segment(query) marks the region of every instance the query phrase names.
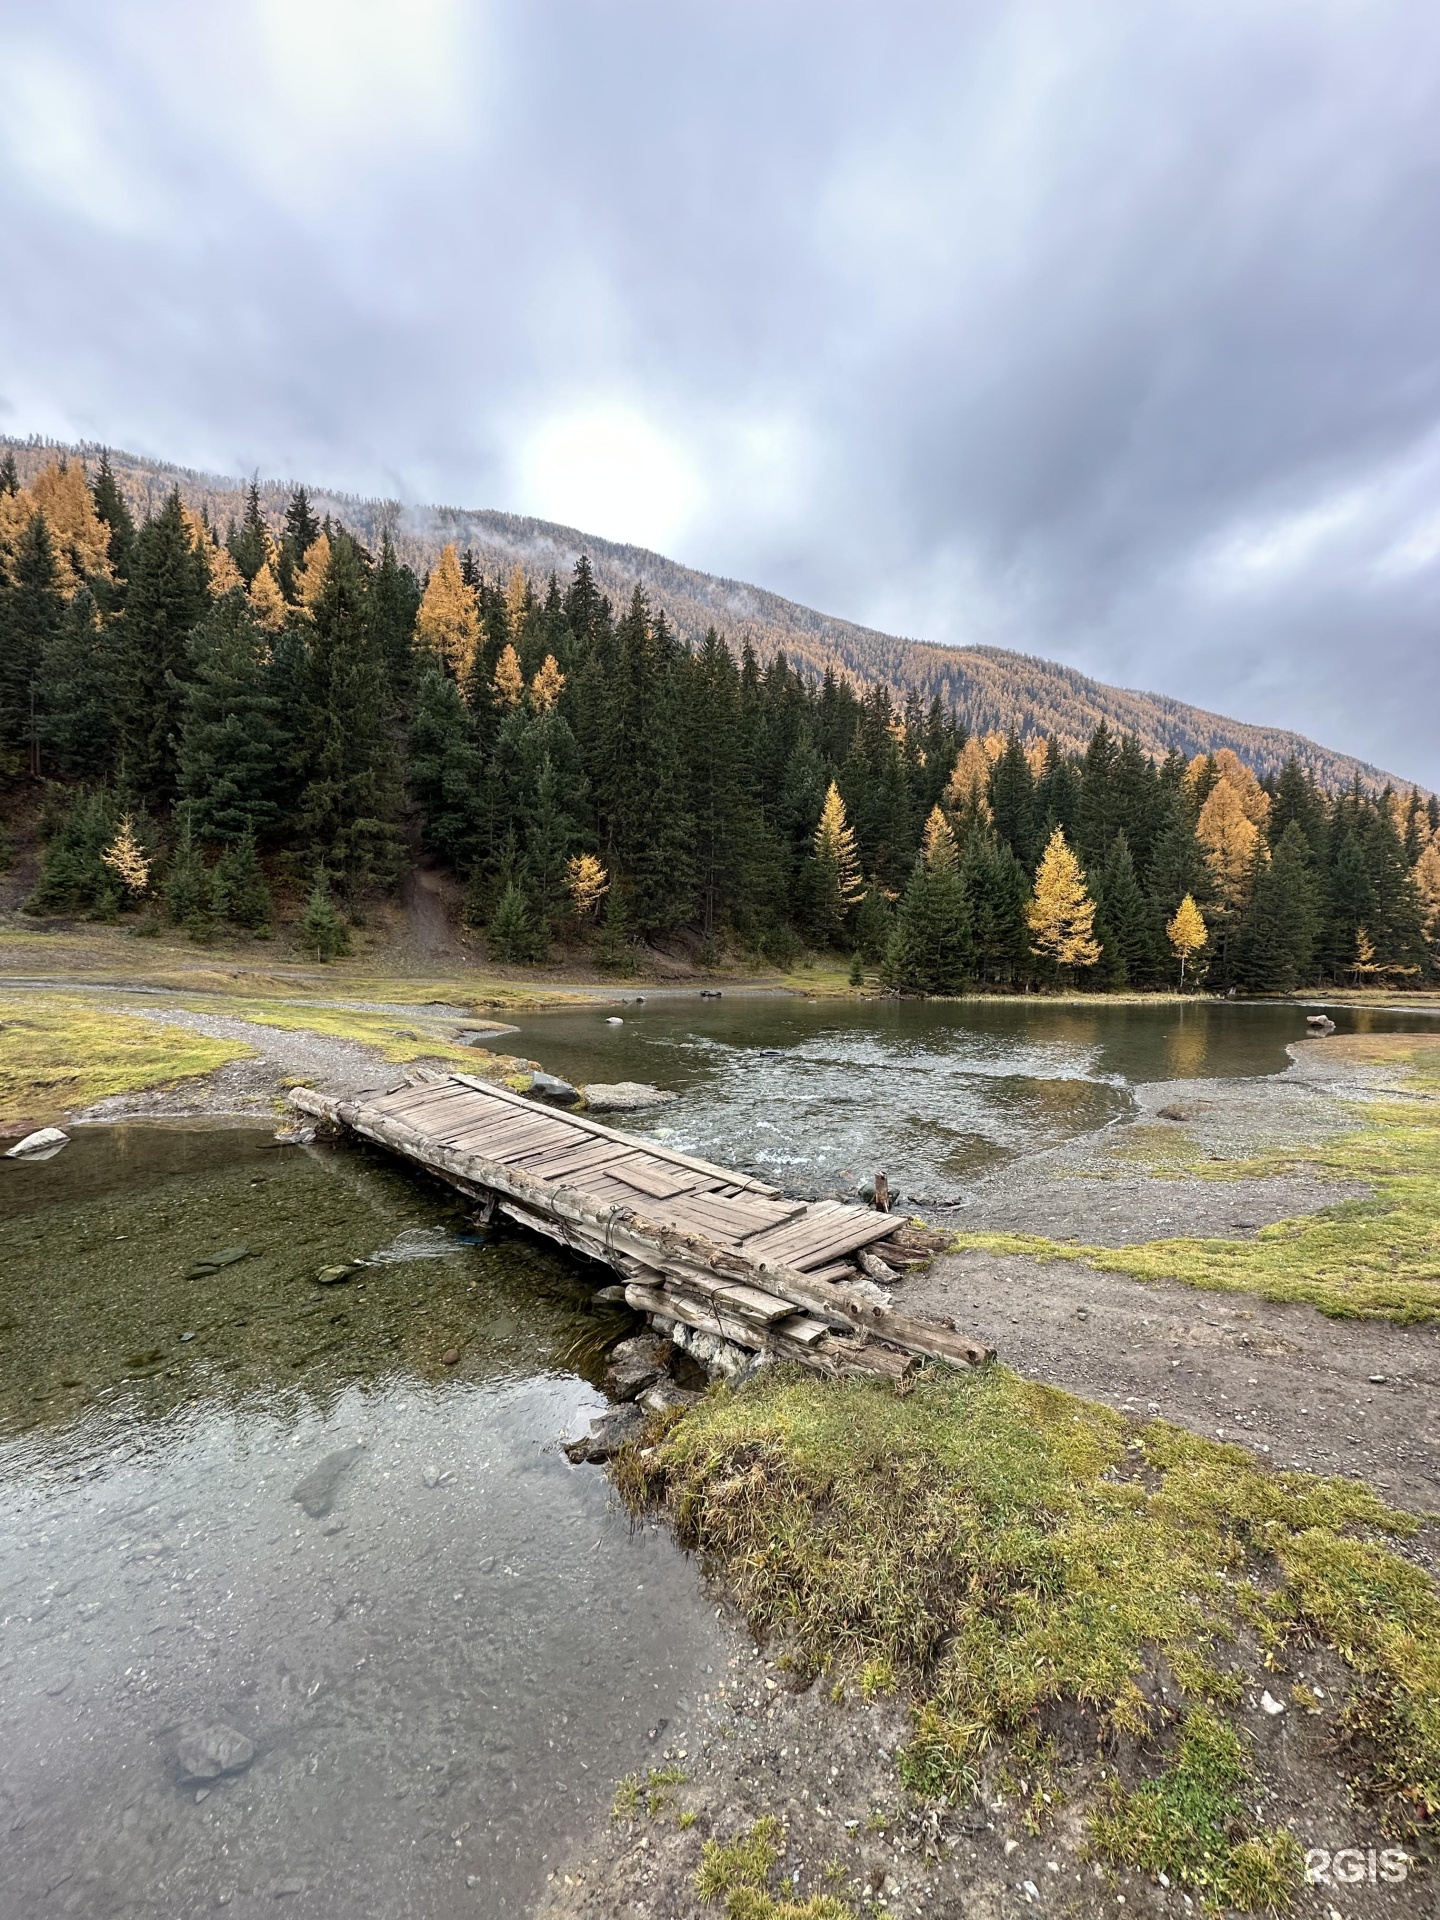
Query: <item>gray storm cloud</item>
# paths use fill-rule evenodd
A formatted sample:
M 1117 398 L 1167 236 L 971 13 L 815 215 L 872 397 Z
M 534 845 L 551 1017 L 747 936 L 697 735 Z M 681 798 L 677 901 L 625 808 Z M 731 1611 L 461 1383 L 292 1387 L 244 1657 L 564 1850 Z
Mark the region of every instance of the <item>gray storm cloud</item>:
M 0 428 L 103 440 L 196 465 L 310 477 L 335 487 L 558 517 L 915 637 L 1012 645 L 1258 721 L 1289 725 L 1440 786 L 1440 245 L 1440 14 L 1422 0 L 1138 4 L 626 5 L 270 0 L 229 9 L 55 2 L 43 11 L 0 4 Z

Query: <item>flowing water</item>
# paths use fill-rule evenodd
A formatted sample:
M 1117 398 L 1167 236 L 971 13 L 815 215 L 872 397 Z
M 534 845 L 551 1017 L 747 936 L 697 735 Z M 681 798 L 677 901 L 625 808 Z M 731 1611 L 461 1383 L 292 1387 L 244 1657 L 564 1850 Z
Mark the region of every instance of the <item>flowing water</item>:
M 651 1763 L 722 1654 L 697 1571 L 654 1529 L 632 1530 L 594 1469 L 571 1469 L 555 1443 L 603 1403 L 593 1382 L 626 1317 L 592 1310 L 593 1273 L 524 1238 L 476 1235 L 455 1197 L 356 1145 L 275 1149 L 261 1129 L 130 1124 L 84 1130 L 52 1161 L 0 1164 L 0 1916 L 274 1913 L 276 1899 L 323 1920 L 441 1920 L 528 1912 L 567 1842 L 602 1817 L 617 1777 Z M 682 1097 L 638 1121 L 653 1133 L 804 1192 L 844 1188 L 881 1165 L 910 1192 L 961 1192 L 988 1168 L 1125 1114 L 1135 1080 L 1277 1071 L 1305 1022 L 1296 1007 L 831 1004 L 687 994 L 625 1005 L 619 1027 L 598 1007 L 527 1020 L 522 1046 L 573 1079 L 651 1079 Z M 208 1729 L 211 1748 L 241 1765 L 212 1779 L 197 1777 L 196 1735 Z M 1424 1017 L 1339 1015 L 1345 1025 L 1424 1026 Z
M 618 1008 L 569 1009 L 526 1019 L 513 1045 L 576 1082 L 638 1080 L 680 1095 L 675 1102 L 623 1118 L 623 1124 L 728 1167 L 751 1171 L 802 1197 L 850 1193 L 877 1170 L 886 1169 L 893 1189 L 922 1201 L 960 1198 L 986 1172 L 1018 1155 L 1042 1151 L 1132 1111 L 1131 1084 L 1179 1078 L 1275 1073 L 1287 1067 L 1286 1044 L 1305 1037 L 1305 1007 L 1278 1003 L 1086 1004 L 1007 998 L 946 1004 L 903 1001 L 814 1001 L 746 994 L 705 1002 L 692 992 L 649 994 Z M 1332 1013 L 1340 1032 L 1434 1030 L 1433 1014 L 1338 1010 Z

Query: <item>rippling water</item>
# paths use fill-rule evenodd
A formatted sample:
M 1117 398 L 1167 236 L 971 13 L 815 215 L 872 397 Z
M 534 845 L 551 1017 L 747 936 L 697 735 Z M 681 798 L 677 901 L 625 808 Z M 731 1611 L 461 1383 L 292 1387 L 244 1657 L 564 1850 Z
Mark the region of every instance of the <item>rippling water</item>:
M 1053 1003 L 1036 999 L 939 1004 L 891 1001 L 816 1002 L 745 994 L 705 1003 L 694 992 L 650 994 L 619 1009 L 622 1025 L 608 1025 L 609 1008 L 557 1011 L 524 1021 L 516 1044 L 576 1081 L 638 1079 L 680 1094 L 680 1100 L 624 1121 L 687 1151 L 759 1174 L 801 1195 L 848 1191 L 881 1168 L 898 1189 L 920 1197 L 954 1197 L 1003 1160 L 1050 1147 L 1130 1112 L 1135 1082 L 1276 1072 L 1287 1066 L 1286 1045 L 1305 1034 L 1305 1009 L 1295 1005 Z M 1342 1031 L 1358 1023 L 1425 1026 L 1426 1016 L 1336 1014 Z

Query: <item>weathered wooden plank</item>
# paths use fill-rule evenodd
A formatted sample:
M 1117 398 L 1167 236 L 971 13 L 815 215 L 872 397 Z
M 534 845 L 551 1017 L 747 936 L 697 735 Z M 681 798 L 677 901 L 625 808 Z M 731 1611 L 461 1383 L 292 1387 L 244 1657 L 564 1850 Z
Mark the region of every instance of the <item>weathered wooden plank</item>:
M 777 1198 L 779 1190 L 756 1179 L 724 1169 L 697 1158 L 683 1154 L 642 1137 L 613 1129 L 582 1115 L 565 1115 L 566 1121 L 580 1131 L 611 1139 L 632 1149 L 638 1146 L 662 1159 L 737 1185 L 746 1191 Z M 533 1110 L 533 1103 L 526 1097 L 467 1075 L 454 1075 L 450 1078 L 485 1095 Z
M 825 1337 L 829 1330 L 825 1322 L 806 1314 L 797 1312 L 782 1320 L 774 1323 L 774 1331 L 783 1337 L 795 1341 L 808 1348 Z
M 828 1281 L 840 1283 L 852 1282 L 862 1277 L 854 1263 L 849 1260 L 840 1260 L 818 1269 L 808 1269 L 809 1277 L 818 1281 Z
M 848 1217 L 812 1223 L 802 1221 L 774 1236 L 757 1236 L 748 1243 L 748 1250 L 762 1260 L 776 1259 L 801 1271 L 833 1262 L 842 1253 L 852 1252 L 884 1236 L 886 1229 L 885 1217 L 857 1210 Z
M 538 1150 L 521 1158 L 526 1168 L 550 1179 L 561 1179 L 590 1169 L 618 1166 L 630 1157 L 625 1150 L 608 1141 L 587 1141 L 577 1147 L 573 1142 L 558 1150 Z
M 636 1155 L 615 1163 L 610 1169 L 612 1176 L 652 1198 L 667 1199 L 690 1192 L 700 1186 L 703 1176 L 692 1171 L 669 1168 L 647 1156 Z
M 726 1310 L 763 1325 L 768 1325 L 794 1315 L 793 1304 L 773 1294 L 745 1284 L 718 1280 L 703 1282 L 686 1277 L 673 1277 L 666 1282 L 668 1286 L 678 1291 L 712 1300 Z

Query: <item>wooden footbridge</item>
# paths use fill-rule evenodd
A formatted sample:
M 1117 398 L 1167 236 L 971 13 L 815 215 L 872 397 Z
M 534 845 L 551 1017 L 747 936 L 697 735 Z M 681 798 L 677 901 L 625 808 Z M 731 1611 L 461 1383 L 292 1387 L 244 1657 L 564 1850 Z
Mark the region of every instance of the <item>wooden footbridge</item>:
M 413 1077 L 398 1088 L 337 1099 L 300 1087 L 288 1095 L 294 1108 L 396 1152 L 522 1226 L 554 1239 L 620 1273 L 629 1305 L 659 1321 L 704 1330 L 750 1351 L 768 1351 L 833 1375 L 864 1374 L 904 1381 L 922 1357 L 971 1366 L 993 1356 L 947 1323 L 906 1315 L 890 1306 L 884 1287 L 924 1253 L 894 1216 L 850 1203 L 790 1200 L 773 1187 L 464 1074 Z

